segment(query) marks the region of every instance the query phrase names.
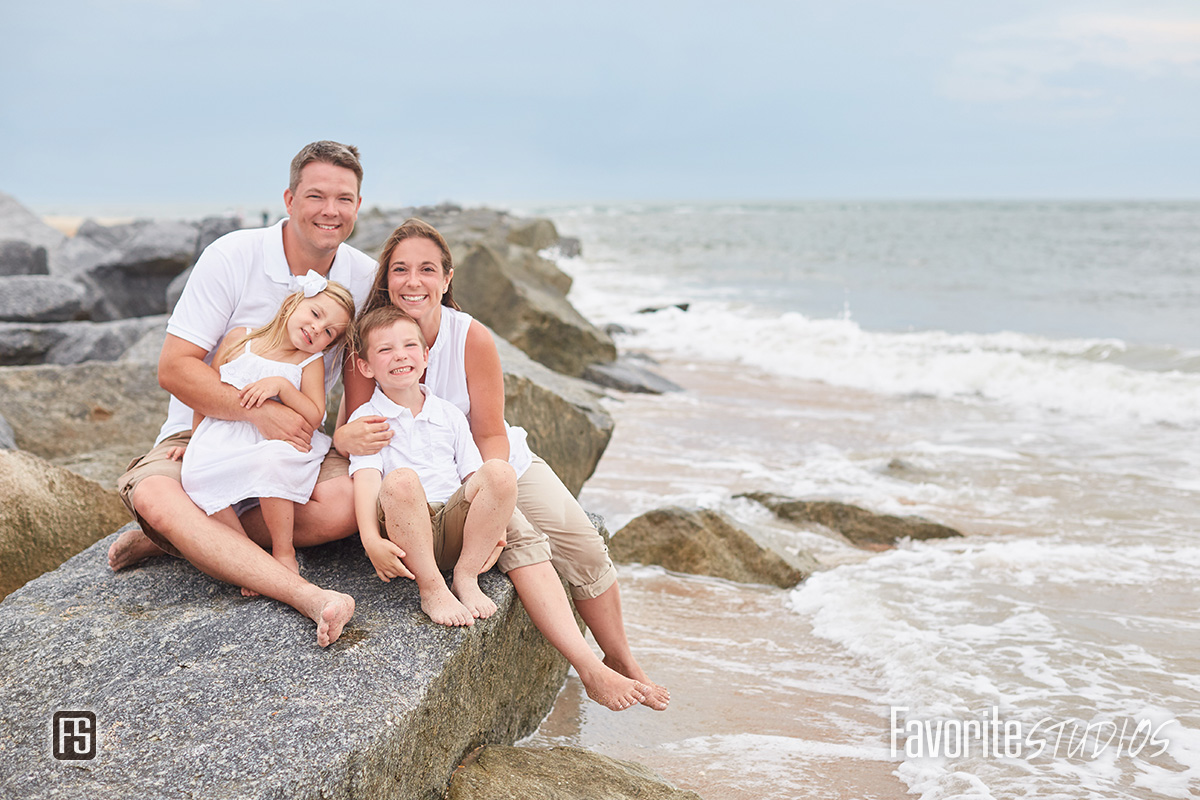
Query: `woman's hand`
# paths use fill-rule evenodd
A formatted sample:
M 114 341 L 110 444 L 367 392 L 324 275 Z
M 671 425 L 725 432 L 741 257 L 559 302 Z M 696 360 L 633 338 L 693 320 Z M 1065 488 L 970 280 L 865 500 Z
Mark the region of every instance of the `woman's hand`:
M 345 455 L 363 456 L 376 454 L 389 442 L 393 434 L 385 416 L 368 415 L 349 422 L 336 430 L 334 436 L 334 444 L 338 451 Z
M 266 401 L 278 396 L 285 386 L 292 386 L 283 377 L 267 377 L 254 382 L 245 387 L 239 394 L 241 405 L 245 408 L 254 408 L 261 407 Z

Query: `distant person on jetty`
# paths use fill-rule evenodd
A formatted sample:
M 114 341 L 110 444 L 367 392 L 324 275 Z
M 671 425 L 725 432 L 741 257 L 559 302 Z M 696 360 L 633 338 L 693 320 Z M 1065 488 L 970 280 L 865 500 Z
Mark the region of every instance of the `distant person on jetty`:
M 370 290 L 374 260 L 344 243 L 353 230 L 361 203 L 362 169 L 356 148 L 324 140 L 307 145 L 293 159 L 284 200 L 288 216 L 270 228 L 236 231 L 218 239 L 201 254 L 170 319 L 158 367 L 160 385 L 172 395 L 167 419 L 151 452 L 134 462 L 118 483 L 120 495 L 141 527 L 122 534 L 109 550 L 109 566 L 116 571 L 162 551 L 179 555 L 213 577 L 288 604 L 316 622 L 321 647 L 336 641 L 355 610 L 352 597 L 312 585 L 263 550 L 271 541 L 258 507 L 242 514 L 240 522 L 249 536 L 205 514 L 186 494 L 180 482 L 181 462 L 170 457 L 173 448 L 186 447 L 191 434 L 194 410 L 209 418 L 250 421 L 265 438 L 284 441 L 303 453 L 310 450 L 314 424 L 281 402 L 246 408 L 236 389 L 224 382 L 206 362 L 232 329 L 263 326 L 310 271 L 348 287 L 360 307 Z M 308 503 L 295 505 L 294 544 L 303 547 L 343 538 L 354 532 L 353 492 L 346 459 L 330 449 Z M 341 366 L 333 353 L 325 354 L 326 391 L 333 385 Z
M 272 558 L 299 575 L 293 540 L 295 505 L 307 503 L 314 489 L 322 462 L 332 442 L 322 430 L 314 430 L 308 451 L 298 450 L 286 441 L 266 438 L 250 421 L 204 417 L 197 410 L 189 444 L 175 452 L 183 455 L 182 486 L 194 503 L 211 517 L 238 531 L 243 530 L 233 505 L 258 498 L 262 517 L 270 535 Z M 234 328 L 218 348 L 213 361 L 222 381 L 239 390 L 242 408 L 252 409 L 275 399 L 299 414 L 315 428 L 323 422 L 326 406 L 324 351 L 340 345 L 355 314 L 354 300 L 348 289 L 311 272 L 303 280 L 305 286 L 287 297 L 271 322 L 257 329 Z
M 482 458 L 510 462 L 518 477 L 517 509 L 506 532 L 506 545 L 497 562 L 500 569 L 508 574 L 532 620 L 547 639 L 572 662 L 585 658 L 578 646 L 592 652 L 579 632 L 556 570 L 567 580 L 577 609 L 605 654 L 600 670 L 583 677 L 590 697 L 615 708 L 606 698 L 640 697 L 640 702 L 658 711 L 668 707 L 669 692 L 651 681 L 633 656 L 626 637 L 615 570 L 602 539 L 574 497 L 544 461 L 529 450 L 524 429 L 508 427 L 504 419 L 504 383 L 498 351 L 489 331 L 454 304 L 452 288 L 453 266 L 449 248 L 437 229 L 419 220 L 408 220 L 393 232 L 383 247 L 369 300 L 359 317 L 377 307 L 395 305 L 416 320 L 430 348 L 425 383 L 431 392 L 455 405 L 466 416 Z M 393 436 L 389 423 L 380 415 L 359 416 L 334 432 L 335 447 L 344 454 L 367 455 L 378 453 Z M 352 413 L 369 400 L 374 390 L 374 383 L 347 362 L 344 372 L 345 408 Z
M 494 565 L 505 542 L 505 530 L 516 504 L 516 475 L 510 464 L 497 458 L 483 462 L 464 415 L 456 407 L 428 392 L 420 383 L 427 364 L 428 349 L 418 324 L 396 307 L 384 306 L 371 311 L 354 325 L 353 339 L 357 368 L 376 383 L 374 393 L 354 414 L 385 417 L 394 436 L 377 455 L 350 456 L 350 473 L 354 483 L 355 509 L 361 540 L 379 578 L 386 582 L 399 576 L 416 580 L 423 610 L 435 623 L 465 627 L 494 615 L 498 606 L 479 589 L 478 576 Z M 441 572 L 453 571 L 452 586 L 448 588 Z

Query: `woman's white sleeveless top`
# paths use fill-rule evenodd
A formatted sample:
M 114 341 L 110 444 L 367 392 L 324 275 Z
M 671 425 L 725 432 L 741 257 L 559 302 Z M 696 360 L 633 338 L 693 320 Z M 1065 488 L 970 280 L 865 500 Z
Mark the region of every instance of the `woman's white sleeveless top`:
M 442 305 L 439 330 L 436 340 L 429 353 L 429 360 L 424 383 L 432 393 L 456 406 L 470 419 L 470 398 L 468 393 L 465 369 L 465 350 L 467 333 L 473 318 L 468 314 Z M 532 454 L 527 444 L 527 433 L 523 428 L 511 426 L 506 425 L 510 446 L 510 463 L 519 477 L 525 472 L 532 460 Z

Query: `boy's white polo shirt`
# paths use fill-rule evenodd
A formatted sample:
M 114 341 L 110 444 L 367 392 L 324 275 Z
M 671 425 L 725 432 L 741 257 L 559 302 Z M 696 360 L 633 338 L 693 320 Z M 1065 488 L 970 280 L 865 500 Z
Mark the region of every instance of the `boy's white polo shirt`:
M 414 419 L 408 408 L 394 403 L 377 385 L 371 398 L 351 415 L 350 420 L 369 415 L 384 416 L 393 432 L 392 438 L 379 453 L 369 456 L 350 456 L 350 475 L 362 468 L 376 469 L 383 475 L 402 467 L 412 468 L 419 477 L 428 502 L 445 502 L 461 485 L 464 479 L 482 466 L 482 458 L 474 442 L 466 417 L 452 404 L 432 394 L 422 385 L 425 401 L 421 410 Z
M 272 319 L 286 296 L 299 287 L 287 263 L 283 247 L 283 228 L 286 218 L 271 227 L 234 231 L 216 240 L 204 250 L 194 266 L 178 302 L 167 324 L 167 332 L 207 350 L 209 364 L 217 346 L 232 329 L 240 327 L 258 328 Z M 357 308 L 361 308 L 370 292 L 377 264 L 373 258 L 343 243 L 337 250 L 328 278 L 349 288 Z M 192 427 L 193 411 L 172 395 L 167 418 L 157 440 Z M 326 354 L 326 392 L 330 390 L 340 375 L 340 355 L 329 350 Z

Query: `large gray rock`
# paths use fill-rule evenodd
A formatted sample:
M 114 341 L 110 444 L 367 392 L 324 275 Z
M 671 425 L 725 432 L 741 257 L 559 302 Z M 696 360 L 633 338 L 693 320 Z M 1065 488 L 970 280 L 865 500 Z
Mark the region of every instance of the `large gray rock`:
M 472 754 L 451 780 L 446 800 L 702 800 L 696 792 L 675 788 L 646 766 L 633 762 L 616 759 L 576 747 L 557 747 L 539 750 L 529 748 L 489 745 Z
M 637 360 L 626 356 L 620 356 L 617 361 L 610 364 L 593 364 L 586 366 L 582 378 L 602 386 L 628 392 L 639 393 L 660 394 L 668 392 L 682 391 L 682 387 L 650 370 Z
M 0 558 L 0 598 L 61 563 L 129 520 L 129 514 L 115 492 L 30 454 L 16 450 L 0 450 Z
M 463 258 L 456 258 L 454 282 L 455 298 L 461 307 L 515 345 L 536 361 L 565 374 L 579 378 L 588 364 L 612 362 L 616 357 L 616 349 L 611 339 L 585 319 L 571 306 L 564 295 L 531 270 L 525 260 L 502 256 L 492 245 L 480 244 L 470 249 Z
M 110 488 L 132 459 L 149 450 L 166 415 L 168 395 L 158 385 L 155 365 L 129 363 L 115 364 L 91 363 L 73 366 L 41 366 L 0 368 L 0 412 L 14 429 L 17 446 L 55 464 L 72 469 Z
M 764 493 L 750 493 L 738 495 L 766 506 L 782 519 L 797 523 L 814 523 L 839 533 L 855 546 L 877 550 L 893 546 L 897 541 L 906 538 L 916 540 L 962 537 L 961 533 L 953 528 L 918 517 L 901 517 L 877 514 L 853 505 L 832 501 L 806 501 Z
M 172 279 L 191 265 L 195 259 L 199 237 L 199 225 L 193 222 L 141 220 L 121 225 L 104 226 L 89 220 L 85 222 L 51 262 L 51 273 L 80 281 L 90 290 L 95 302 L 92 318 L 101 321 L 167 313 L 166 292 Z
M 75 364 L 91 361 L 115 361 L 148 332 L 162 327 L 166 317 L 161 315 L 100 322 L 22 323 L 0 322 L 0 366 L 40 364 Z
M 16 449 L 15 433 L 3 415 L 0 415 L 0 450 L 11 450 Z
M 27 243 L 34 248 L 42 248 L 52 253 L 66 241 L 64 234 L 47 224 L 38 216 L 7 194 L 0 192 L 0 241 L 14 241 Z
M 87 293 L 82 285 L 74 281 L 47 275 L 16 275 L 0 277 L 0 321 L 17 322 L 57 322 L 86 319 L 89 314 Z
M 48 259 L 46 247 L 36 246 L 24 241 L 13 241 L 0 241 L 0 276 L 23 275 L 43 275 L 48 274 Z
M 512 425 L 524 428 L 528 434 L 528 443 L 534 453 L 542 457 L 574 495 L 578 495 L 584 483 L 592 474 L 611 438 L 614 426 L 613 420 L 601 404 L 602 395 L 580 380 L 556 373 L 537 363 L 500 337 L 496 337 L 504 373 L 505 393 L 505 418 Z
M 816 569 L 816 561 L 806 554 L 790 557 L 794 564 L 760 545 L 747 533 L 734 525 L 724 515 L 708 509 L 690 510 L 677 507 L 669 507 L 648 512 L 634 519 L 613 536 L 609 544 L 610 555 L 616 561 L 659 565 L 673 571 L 714 576 L 738 582 L 771 584 L 790 589 Z
M 242 598 L 237 589 L 208 578 L 181 560 L 163 557 L 114 575 L 104 560 L 111 536 L 10 595 L 0 606 L 0 690 L 0 785 L 5 795 L 30 800 L 55 797 L 154 800 L 158 798 L 357 800 L 361 798 L 440 799 L 453 769 L 467 752 L 486 743 L 508 744 L 533 731 L 552 704 L 566 676 L 566 663 L 531 625 L 508 580 L 493 571 L 481 577 L 481 587 L 501 608 L 495 616 L 464 629 L 433 625 L 419 610 L 419 596 L 412 581 L 379 582 L 356 538 L 300 552 L 302 571 L 311 581 L 355 596 L 357 612 L 338 642 L 323 650 L 316 645 L 314 624 L 278 602 Z M 92 761 L 58 762 L 50 756 L 52 712 L 78 709 L 96 714 L 99 756 Z

